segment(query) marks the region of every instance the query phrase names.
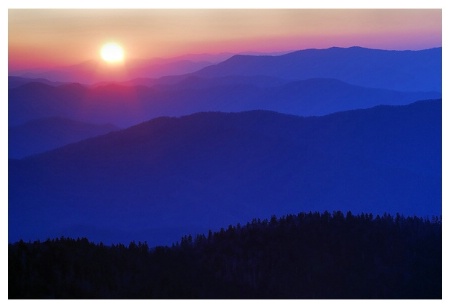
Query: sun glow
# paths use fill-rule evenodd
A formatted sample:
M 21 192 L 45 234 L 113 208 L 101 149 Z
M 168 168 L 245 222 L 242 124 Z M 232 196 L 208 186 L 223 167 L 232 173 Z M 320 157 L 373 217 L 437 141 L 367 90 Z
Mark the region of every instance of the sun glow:
M 100 54 L 102 59 L 107 62 L 110 63 L 114 63 L 123 62 L 124 56 L 124 52 L 122 47 L 116 43 L 107 43 L 102 46 Z

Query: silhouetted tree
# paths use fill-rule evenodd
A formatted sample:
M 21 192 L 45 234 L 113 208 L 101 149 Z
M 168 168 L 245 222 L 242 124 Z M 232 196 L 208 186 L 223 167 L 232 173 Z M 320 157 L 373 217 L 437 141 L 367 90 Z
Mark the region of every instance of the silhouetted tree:
M 312 212 L 260 220 L 255 219 L 243 226 L 230 226 L 217 232 L 208 231 L 208 235 L 187 235 L 171 247 L 159 247 L 149 248 L 146 242 L 132 242 L 127 246 L 119 244 L 109 246 L 91 243 L 85 238 L 72 239 L 64 237 L 26 243 L 22 241 L 8 245 L 8 298 L 261 298 L 442 298 L 442 227 L 440 218 L 427 219 L 386 214 L 374 218 L 372 214 L 364 213 L 357 215 L 337 211 L 332 214 Z

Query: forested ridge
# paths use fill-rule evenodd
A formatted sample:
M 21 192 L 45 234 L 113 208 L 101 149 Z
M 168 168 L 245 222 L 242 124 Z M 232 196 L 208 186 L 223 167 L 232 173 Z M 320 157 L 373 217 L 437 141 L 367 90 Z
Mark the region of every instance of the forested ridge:
M 441 219 L 436 217 L 427 218 L 364 214 L 355 215 L 338 211 L 331 213 L 312 212 L 267 219 L 256 219 L 244 225 L 236 225 L 203 235 L 187 235 L 170 247 L 150 247 L 144 242 L 106 246 L 101 243 L 94 243 L 85 238 L 61 238 L 32 242 L 19 241 L 8 246 L 8 293 L 10 299 L 35 298 L 118 298 L 204 299 L 283 298 L 303 299 L 442 298 L 442 234 Z

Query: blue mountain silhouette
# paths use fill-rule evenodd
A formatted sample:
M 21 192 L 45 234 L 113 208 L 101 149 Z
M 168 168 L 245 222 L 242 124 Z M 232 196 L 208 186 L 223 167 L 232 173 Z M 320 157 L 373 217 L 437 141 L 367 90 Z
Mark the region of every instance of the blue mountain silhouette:
M 32 82 L 9 90 L 9 125 L 17 126 L 31 120 L 48 117 L 64 117 L 97 124 L 110 123 L 124 127 L 139 123 L 160 116 L 180 116 L 205 111 L 239 112 L 260 109 L 305 116 L 329 114 L 333 112 L 372 107 L 380 104 L 391 105 L 407 104 L 419 100 L 441 98 L 441 92 L 402 92 L 390 90 L 361 87 L 331 79 L 315 79 L 291 81 L 265 76 L 239 76 L 208 78 L 184 76 L 170 82 L 156 84 L 150 87 L 139 85 L 103 84 L 92 87 L 76 84 L 66 84 L 57 86 L 36 82 Z
M 162 117 L 119 131 L 71 144 L 49 152 L 20 160 L 9 160 L 9 241 L 43 239 L 62 236 L 86 236 L 94 241 L 113 242 L 146 241 L 150 244 L 169 244 L 187 233 L 204 232 L 240 222 L 303 211 L 350 210 L 355 213 L 368 212 L 383 214 L 384 212 L 426 216 L 441 215 L 441 137 L 441 100 L 419 102 L 404 106 L 381 106 L 368 109 L 342 112 L 319 117 L 302 117 L 266 111 L 254 111 L 235 113 L 205 112 L 177 118 Z
M 359 47 L 343 48 L 334 47 L 327 49 L 312 49 L 302 50 L 279 56 L 254 56 L 236 55 L 225 61 L 202 69 L 194 74 L 199 76 L 212 77 L 239 75 L 263 75 L 293 80 L 316 78 L 327 78 L 338 79 L 345 82 L 366 87 L 391 89 L 401 91 L 436 91 L 441 92 L 442 86 L 442 48 L 437 48 L 415 51 L 394 51 L 371 49 Z
M 64 118 L 54 117 L 49 117 L 30 121 L 22 125 L 11 127 L 8 130 L 8 147 L 9 151 L 8 156 L 11 158 L 19 158 L 47 151 L 75 142 L 92 137 L 104 134 L 119 129 L 115 126 L 110 124 L 98 125 Z

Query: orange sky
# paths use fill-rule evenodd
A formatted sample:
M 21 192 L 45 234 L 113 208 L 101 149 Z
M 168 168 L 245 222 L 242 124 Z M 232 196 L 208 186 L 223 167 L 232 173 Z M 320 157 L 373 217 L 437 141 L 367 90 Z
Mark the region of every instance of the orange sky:
M 98 59 L 101 45 L 112 40 L 121 43 L 125 50 L 127 58 L 140 58 L 169 57 L 191 53 L 208 53 L 258 51 L 262 52 L 295 50 L 309 48 L 318 48 L 358 46 L 383 49 L 414 50 L 442 46 L 442 25 L 441 10 L 424 10 L 322 9 L 318 10 L 306 9 L 230 9 L 222 10 L 168 9 L 164 10 L 152 9 L 83 10 L 79 9 L 10 9 L 8 14 L 9 70 L 76 64 L 91 59 Z

